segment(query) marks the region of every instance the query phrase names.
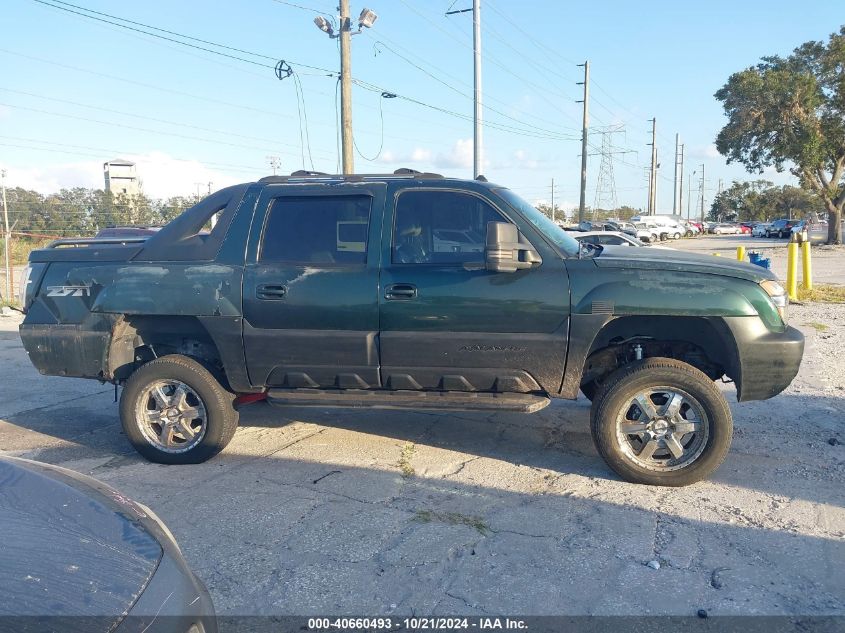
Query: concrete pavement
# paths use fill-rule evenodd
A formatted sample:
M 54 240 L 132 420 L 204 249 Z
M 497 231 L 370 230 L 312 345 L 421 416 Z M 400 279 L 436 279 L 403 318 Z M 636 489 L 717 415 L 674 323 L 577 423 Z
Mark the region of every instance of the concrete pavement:
M 467 614 L 694 614 L 701 608 L 712 614 L 845 614 L 845 446 L 827 440 L 845 441 L 845 375 L 828 350 L 845 345 L 845 309 L 831 306 L 826 332 L 806 324 L 822 317 L 795 306 L 791 319 L 808 334 L 808 350 L 800 376 L 788 391 L 768 402 L 736 404 L 728 386 L 737 429 L 731 454 L 712 480 L 682 489 L 643 487 L 620 482 L 594 452 L 588 431 L 589 402 L 556 403 L 536 415 L 275 409 L 263 403 L 245 408 L 235 440 L 223 454 L 203 465 L 178 467 L 150 464 L 137 456 L 122 436 L 111 386 L 81 380 L 41 377 L 29 364 L 16 333 L 16 318 L 0 318 L 0 451 L 58 464 L 99 478 L 151 507 L 170 526 L 192 566 L 207 584 L 220 614 Z

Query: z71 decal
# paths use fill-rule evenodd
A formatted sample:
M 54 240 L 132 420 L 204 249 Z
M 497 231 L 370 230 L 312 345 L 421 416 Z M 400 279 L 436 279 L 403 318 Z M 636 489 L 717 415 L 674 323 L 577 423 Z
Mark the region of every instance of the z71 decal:
M 48 288 L 48 297 L 83 297 L 90 296 L 90 286 L 53 286 Z

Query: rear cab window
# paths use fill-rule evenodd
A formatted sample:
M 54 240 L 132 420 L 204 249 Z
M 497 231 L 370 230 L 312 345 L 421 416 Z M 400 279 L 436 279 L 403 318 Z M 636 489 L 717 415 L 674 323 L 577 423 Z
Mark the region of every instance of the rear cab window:
M 321 266 L 347 266 L 362 265 L 366 264 L 368 235 L 372 201 L 371 196 L 353 195 L 346 196 L 326 196 L 280 197 L 273 200 L 267 214 L 259 251 L 259 261 Z

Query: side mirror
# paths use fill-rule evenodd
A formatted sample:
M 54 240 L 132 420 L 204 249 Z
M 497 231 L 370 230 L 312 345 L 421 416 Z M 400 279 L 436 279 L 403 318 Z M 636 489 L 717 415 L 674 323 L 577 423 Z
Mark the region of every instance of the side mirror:
M 540 256 L 522 237 L 516 226 L 505 222 L 489 222 L 487 226 L 485 256 L 487 270 L 498 272 L 514 272 L 518 270 L 530 268 L 543 262 Z

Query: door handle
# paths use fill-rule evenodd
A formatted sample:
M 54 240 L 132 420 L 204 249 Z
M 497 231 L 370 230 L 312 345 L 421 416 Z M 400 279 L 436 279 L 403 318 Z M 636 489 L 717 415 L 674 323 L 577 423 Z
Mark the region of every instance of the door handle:
M 393 284 L 387 287 L 385 293 L 385 300 L 409 300 L 414 299 L 418 296 L 418 291 L 416 286 L 412 284 L 399 283 L 401 284 Z
M 264 300 L 279 300 L 285 298 L 287 291 L 286 285 L 276 284 L 259 284 L 256 289 L 256 298 Z

